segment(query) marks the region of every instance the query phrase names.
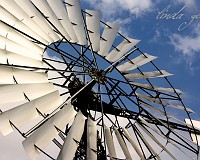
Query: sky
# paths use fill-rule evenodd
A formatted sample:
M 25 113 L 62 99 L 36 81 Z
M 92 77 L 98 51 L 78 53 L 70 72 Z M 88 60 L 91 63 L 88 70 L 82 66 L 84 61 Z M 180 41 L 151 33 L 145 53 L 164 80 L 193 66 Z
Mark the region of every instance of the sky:
M 95 9 L 100 10 L 103 21 L 116 22 L 121 24 L 120 32 L 124 35 L 133 38 L 139 39 L 142 41 L 137 46 L 145 52 L 158 57 L 154 62 L 161 69 L 163 69 L 173 74 L 169 79 L 175 87 L 183 91 L 182 98 L 187 107 L 191 108 L 197 113 L 191 116 L 196 120 L 200 120 L 200 84 L 199 86 L 200 78 L 200 5 L 200 1 L 196 0 L 81 0 L 82 9 Z M 21 143 L 22 139 L 17 133 L 13 133 L 5 138 L 0 135 L 0 141 L 4 143 L 0 151 L 0 159 L 5 160 L 28 160 L 28 157 L 24 151 Z M 168 14 L 168 16 L 164 18 L 164 14 Z M 11 153 L 15 152 L 15 154 Z

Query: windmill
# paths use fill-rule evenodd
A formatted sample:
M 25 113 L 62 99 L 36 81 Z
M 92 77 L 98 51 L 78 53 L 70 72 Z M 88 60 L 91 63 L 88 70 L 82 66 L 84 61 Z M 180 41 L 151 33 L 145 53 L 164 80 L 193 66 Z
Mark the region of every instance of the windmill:
M 158 68 L 153 61 L 157 57 L 143 52 L 137 45 L 141 40 L 126 37 L 119 33 L 119 24 L 101 21 L 100 12 L 93 10 L 82 10 L 78 0 L 0 0 L 0 83 L 0 105 L 14 104 L 13 108 L 1 109 L 0 120 L 0 131 L 5 136 L 17 130 L 24 138 L 22 144 L 30 159 L 36 159 L 42 154 L 48 159 L 68 160 L 73 159 L 143 159 L 179 159 L 180 154 L 187 159 L 197 159 L 199 150 L 200 122 L 190 119 L 193 111 L 185 106 L 180 97 L 181 91 L 173 87 L 167 77 L 173 75 Z M 45 149 L 51 144 L 59 150 L 55 157 Z M 177 112 L 177 117 L 171 113 Z

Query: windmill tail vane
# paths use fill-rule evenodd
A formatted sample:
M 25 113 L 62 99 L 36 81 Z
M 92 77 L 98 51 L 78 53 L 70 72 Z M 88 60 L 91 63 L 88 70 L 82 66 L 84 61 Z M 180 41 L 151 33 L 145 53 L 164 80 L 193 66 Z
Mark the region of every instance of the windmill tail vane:
M 122 159 L 160 160 L 167 159 L 198 159 L 200 142 L 200 121 L 192 119 L 193 110 L 185 106 L 181 98 L 182 91 L 173 87 L 168 77 L 173 75 L 157 67 L 154 62 L 158 57 L 144 52 L 138 47 L 140 40 L 124 36 L 119 32 L 120 24 L 102 21 L 100 11 L 94 10 L 81 9 L 81 4 L 79 0 L 0 0 L 0 119 L 0 132 L 4 136 L 17 132 L 24 138 L 22 144 L 26 153 L 31 160 L 39 159 L 66 160 L 74 159 L 79 160 L 83 159 L 94 160 L 111 159 L 109 160 Z

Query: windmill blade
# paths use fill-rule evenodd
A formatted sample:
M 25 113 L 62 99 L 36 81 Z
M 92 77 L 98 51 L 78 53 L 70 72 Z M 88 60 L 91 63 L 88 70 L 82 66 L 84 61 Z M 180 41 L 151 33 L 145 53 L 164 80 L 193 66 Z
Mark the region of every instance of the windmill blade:
M 97 160 L 97 126 L 95 121 L 94 121 L 90 118 L 88 118 L 87 121 L 87 159 L 90 160 Z
M 8 11 L 1 6 L 0 7 L 0 20 L 7 23 L 8 24 L 25 33 L 28 34 L 34 38 L 39 40 L 40 41 L 45 44 L 48 44 L 48 42 L 42 37 L 35 32 L 30 28 L 23 23 L 23 22 L 18 19 Z
M 56 15 L 58 19 L 67 33 L 68 33 L 68 38 L 66 37 L 71 42 L 77 42 L 77 38 L 73 28 L 73 26 L 69 19 L 68 12 L 67 14 L 66 8 L 62 0 L 57 0 L 55 4 L 55 0 L 47 0 L 48 3 L 51 8 Z
M 145 120 L 140 116 L 138 117 L 142 122 L 143 123 L 151 129 L 156 133 L 159 135 L 171 144 L 177 148 L 189 158 L 193 160 L 195 159 L 193 158 L 189 155 L 181 148 L 173 141 L 169 138 L 163 135 L 163 133 L 159 132 L 161 131 L 151 125 Z M 149 133 L 145 127 L 141 125 L 137 122 L 136 122 L 139 127 L 145 132 L 153 139 L 156 138 L 151 134 Z M 172 157 L 175 157 L 165 148 L 164 150 Z M 159 140 L 155 141 L 159 146 L 161 146 L 162 149 L 162 145 L 160 142 L 160 144 L 156 142 L 158 141 L 159 143 Z M 186 138 L 184 137 L 184 139 L 188 139 Z
M 42 33 L 42 35 L 48 42 L 50 45 L 53 41 L 57 41 L 59 38 L 53 30 L 46 21 L 40 12 L 38 11 L 30 0 L 15 0 L 15 1 L 21 8 L 26 14 L 29 18 L 30 16 L 32 20 L 36 25 L 35 27 L 31 27 L 34 31 L 38 33 Z M 40 27 L 41 25 L 42 27 L 42 28 Z
M 73 25 L 74 30 L 76 34 L 78 40 L 78 44 L 85 45 L 87 44 L 86 36 L 84 28 L 84 24 L 83 20 L 82 13 L 80 5 L 80 1 L 78 0 L 65 0 L 65 1 L 67 5 L 67 9 L 68 15 L 70 20 Z
M 6 50 L 20 55 L 31 58 L 37 60 L 42 61 L 42 55 L 36 53 L 23 46 L 22 46 L 19 44 L 11 40 L 7 39 L 7 38 L 0 35 L 0 41 L 1 41 L 0 45 L 0 49 L 6 49 Z
M 107 145 L 110 158 L 112 160 L 116 159 L 117 157 L 114 144 L 112 136 L 110 131 L 110 127 L 109 129 L 105 124 L 104 126 L 105 130 L 103 131 L 105 131 L 105 135 L 106 143 Z
M 23 56 L 16 54 L 12 52 L 10 52 L 4 49 L 0 49 L 0 63 L 3 64 L 8 64 L 6 63 L 13 65 L 11 64 L 18 65 L 28 66 L 37 67 L 43 67 L 43 62 L 41 61 L 36 60 Z
M 150 109 L 159 113 L 163 115 L 166 115 L 165 112 L 153 106 L 148 104 L 141 101 L 139 101 L 140 105 L 142 104 L 144 106 Z M 169 116 L 168 113 L 167 116 Z
M 186 124 L 189 126 L 193 128 L 192 126 L 192 122 L 195 129 L 196 127 L 199 131 L 200 129 L 200 121 L 194 120 L 189 121 L 191 120 L 189 119 L 185 119 Z M 190 133 L 191 137 L 193 142 L 197 144 L 197 142 L 200 147 L 200 135 L 195 135 L 194 133 Z
M 136 94 L 138 97 L 149 101 L 152 102 L 159 104 L 161 104 L 165 106 L 169 106 L 177 109 L 184 110 L 188 110 L 186 111 L 193 113 L 191 112 L 195 113 L 194 112 L 192 109 L 188 108 L 184 108 L 183 106 L 172 104 L 169 103 L 157 98 L 147 96 L 137 93 Z
M 29 70 L 19 69 L 14 67 L 0 66 L 0 73 L 2 76 L 2 78 L 0 80 L 0 84 L 15 84 L 17 82 L 18 84 L 35 83 L 46 83 L 48 82 L 48 78 L 46 73 L 41 72 L 27 71 Z
M 62 100 L 57 90 L 53 92 L 38 98 L 26 103 L 11 109 L 4 112 L 0 114 L 0 130 L 1 132 L 4 136 L 9 134 L 14 131 L 13 128 L 13 127 L 10 122 L 16 126 L 17 128 L 20 127 L 21 127 L 29 123 L 40 116 L 42 116 L 39 114 L 45 115 L 47 112 L 52 110 L 58 106 L 62 104 Z
M 126 129 L 123 127 L 122 129 L 125 135 L 135 150 L 138 155 L 139 155 L 140 159 L 145 160 L 145 159 L 142 153 L 137 145 L 134 140 L 131 136 L 127 129 Z
M 137 123 L 140 128 L 152 139 L 164 150 L 168 155 L 169 153 L 169 155 L 172 159 L 176 160 L 176 159 L 171 153 L 167 148 L 166 150 L 166 147 L 154 136 L 147 131 L 146 128 L 145 128 L 141 125 L 138 123 Z
M 157 58 L 157 57 L 149 55 L 150 54 L 145 53 L 143 56 L 143 54 L 125 63 L 118 66 L 117 67 L 118 70 L 122 72 L 125 72 L 136 69 L 136 68 L 141 66 L 147 63 L 148 63 L 153 60 Z
M 98 52 L 100 49 L 100 12 L 98 11 L 90 10 L 86 10 L 87 14 L 86 12 L 86 22 L 89 38 L 92 46 L 92 50 L 96 52 Z
M 79 111 L 71 127 L 66 139 L 60 152 L 58 156 L 57 160 L 65 160 L 65 159 L 69 160 L 73 160 L 75 153 L 83 133 L 84 129 L 84 128 L 86 117 Z
M 31 0 L 34 5 L 38 7 L 37 8 L 44 14 L 44 16 L 48 18 L 48 20 L 57 28 L 55 28 L 52 26 L 53 29 L 57 31 L 61 32 L 62 35 L 69 40 L 70 40 L 70 38 L 68 34 L 61 24 L 60 22 L 53 11 L 52 10 L 48 4 L 47 0 L 37 1 L 39 0 Z
M 123 151 L 126 158 L 132 160 L 132 158 L 129 151 L 127 146 L 124 141 L 121 135 L 117 129 L 118 128 L 114 127 L 114 130 L 118 141 Z
M 124 40 L 115 48 L 105 57 L 108 61 L 114 62 L 121 58 L 124 55 L 130 50 L 137 44 L 141 41 L 139 40 L 130 38 L 126 38 L 129 40 L 127 41 L 128 40 Z
M 174 117 L 175 116 L 172 116 L 157 108 L 144 102 L 140 100 L 139 99 L 139 104 L 144 106 L 145 107 L 146 107 L 154 111 L 157 111 L 155 112 L 162 114 L 160 115 L 167 116 L 169 118 L 171 118 L 180 123 L 186 125 L 186 123 L 179 119 Z
M 134 82 L 129 82 L 129 83 L 134 85 L 140 87 L 147 89 L 158 91 L 160 91 L 174 93 L 182 94 L 183 92 L 181 90 L 172 88 L 165 88 L 156 86 L 148 85 L 150 84 L 145 84 Z
M 59 40 L 59 38 L 53 30 L 46 21 L 39 11 L 38 11 L 30 0 L 15 0 L 15 4 L 16 2 L 20 7 L 23 12 L 24 13 L 28 16 L 26 17 L 31 17 L 32 23 L 34 26 L 33 28 L 31 27 L 36 33 L 40 33 L 49 43 L 50 44 L 54 41 L 55 41 Z M 26 23 L 25 21 L 24 23 Z M 28 24 L 27 26 L 29 26 Z M 40 27 L 41 26 L 43 27 Z
M 47 94 L 52 92 L 55 91 L 54 87 L 52 83 L 42 83 L 38 84 L 18 84 L 4 85 L 0 85 L 0 95 L 1 99 L 0 100 L 0 104 L 3 104 L 8 103 L 17 102 L 25 100 L 32 100 Z
M 133 73 L 125 74 L 125 77 L 129 79 L 137 79 L 152 78 L 156 78 L 165 77 L 173 75 L 174 74 L 171 74 L 163 70 L 161 70 L 159 71 L 146 72 L 140 73 Z
M 139 118 L 145 125 L 154 130 L 154 131 L 162 136 L 163 136 L 161 132 L 160 134 L 160 131 L 159 131 L 153 127 L 149 125 L 147 121 L 146 121 L 140 116 Z M 185 136 L 174 130 L 171 130 L 171 132 L 172 132 L 179 136 L 183 137 L 183 138 L 182 141 L 183 139 L 188 141 L 189 142 L 193 142 Z M 160 122 L 163 126 L 167 128 L 168 127 L 169 128 L 169 126 L 167 126 L 167 124 L 164 122 L 163 122 L 159 119 L 153 116 L 153 118 Z M 164 138 L 167 138 L 168 140 L 168 138 L 164 136 Z
M 111 48 L 115 38 L 116 37 L 120 26 L 118 25 L 120 24 L 110 23 L 108 22 L 105 26 L 104 30 L 101 37 L 100 44 L 100 51 L 97 53 L 103 56 L 106 56 L 109 52 Z
M 175 117 L 170 115 L 171 114 L 168 114 L 161 110 L 155 107 L 144 102 L 140 100 L 139 99 L 139 104 L 144 106 L 145 107 L 146 107 L 152 110 L 157 112 L 158 113 L 159 113 L 164 116 L 168 116 L 166 117 L 171 118 L 177 122 L 181 123 L 182 124 L 186 125 L 187 124 L 183 121 Z
M 37 25 L 37 22 L 35 23 L 32 18 L 33 18 L 34 15 L 27 15 L 27 13 L 23 11 L 23 9 L 31 11 L 29 10 L 33 9 L 30 7 L 33 7 L 32 3 L 28 0 L 16 0 L 18 1 L 9 0 L 3 1 L 5 0 L 1 0 L 0 2 L 3 7 L 13 15 L 21 21 L 27 26 L 31 26 L 31 29 L 43 37 L 45 40 L 50 41 L 51 41 L 46 33 L 39 27 L 40 25 Z M 41 26 L 44 26 L 41 28 L 44 28 L 45 27 L 41 21 Z M 29 4 L 24 4 L 25 2 L 29 2 Z M 22 4 L 22 6 L 18 5 L 18 3 Z M 23 1 L 22 3 L 20 2 Z M 42 21 L 44 21 L 43 19 Z
M 155 150 L 144 136 L 136 127 L 134 124 L 134 128 L 137 129 L 137 133 L 138 133 L 140 137 L 143 141 L 147 147 L 150 151 L 151 152 L 152 152 L 155 157 L 159 160 L 161 160 L 160 156 L 157 154 Z
M 44 150 L 48 145 L 59 133 L 58 129 L 61 130 L 63 130 L 67 124 L 71 121 L 76 114 L 77 112 L 74 110 L 72 105 L 71 104 L 67 104 L 69 105 L 63 107 L 63 108 L 50 118 L 41 126 L 34 132 L 28 137 L 23 141 L 23 146 L 25 150 L 31 159 L 35 159 L 40 153 L 37 149 L 37 147 L 41 149 L 42 150 Z

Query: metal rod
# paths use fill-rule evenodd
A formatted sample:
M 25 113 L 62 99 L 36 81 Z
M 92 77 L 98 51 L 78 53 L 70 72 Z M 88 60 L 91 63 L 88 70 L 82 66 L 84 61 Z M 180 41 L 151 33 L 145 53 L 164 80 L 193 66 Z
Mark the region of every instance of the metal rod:
M 66 107 L 63 105 L 69 104 L 67 103 L 71 103 L 72 98 L 73 99 L 86 88 L 90 85 L 95 82 L 96 83 L 94 80 L 91 80 L 91 81 L 87 83 L 87 84 L 74 94 L 74 95 L 64 102 L 58 107 L 53 111 L 46 117 L 37 124 L 24 134 L 26 136 L 28 136 L 38 128 L 42 125 L 55 114 L 63 107 Z

